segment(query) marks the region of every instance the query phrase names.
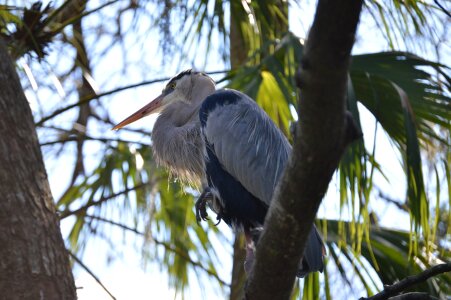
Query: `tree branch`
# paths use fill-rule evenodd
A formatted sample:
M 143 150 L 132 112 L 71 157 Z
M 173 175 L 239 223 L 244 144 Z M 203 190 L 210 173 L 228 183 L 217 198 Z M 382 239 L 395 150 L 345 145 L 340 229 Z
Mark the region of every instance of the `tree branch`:
M 97 283 L 107 292 L 112 299 L 116 300 L 116 296 L 115 298 L 110 291 L 106 288 L 100 280 L 84 263 L 74 254 L 69 250 L 67 250 L 68 253 L 70 257 L 82 267 L 88 274 L 92 276 Z
M 451 18 L 451 14 L 448 11 L 438 0 L 434 0 L 434 1 L 437 5 L 442 11 L 443 12 L 449 17 Z
M 134 144 L 138 144 L 142 146 L 150 147 L 150 145 L 148 144 L 137 141 L 126 140 L 115 138 L 110 138 L 92 137 L 87 135 L 83 135 L 84 140 L 87 141 L 95 141 L 105 143 L 115 142 L 122 143 Z M 45 146 L 49 146 L 57 144 L 63 144 L 69 142 L 78 141 L 79 137 L 75 136 L 70 136 L 65 138 L 56 140 L 55 141 L 51 141 L 40 143 L 41 147 Z
M 85 205 L 79 208 L 72 211 L 68 210 L 66 211 L 62 211 L 59 216 L 60 220 L 72 215 L 76 215 L 83 212 L 86 212 L 89 207 L 95 206 L 114 198 L 128 193 L 135 190 L 145 187 L 149 183 L 142 183 L 130 188 L 127 188 L 124 190 L 115 194 L 105 197 L 101 197 L 99 200 L 95 201 L 89 202 Z
M 48 141 L 40 143 L 41 147 L 45 146 L 49 146 L 57 144 L 63 144 L 67 142 L 75 141 L 77 137 L 73 136 L 74 132 L 74 129 L 66 129 L 54 126 L 47 126 L 45 125 L 41 127 L 44 128 L 53 130 L 58 131 L 63 134 L 60 134 L 61 138 L 53 141 Z M 121 143 L 138 144 L 146 147 L 150 147 L 150 144 L 132 140 L 128 140 L 117 138 L 107 138 L 91 136 L 84 132 L 85 141 L 86 140 L 96 141 L 106 143 L 114 142 Z M 146 131 L 137 129 L 127 128 L 123 129 L 131 132 L 138 133 L 144 135 L 151 135 L 150 131 Z M 95 114 L 91 116 L 104 123 L 109 124 L 113 127 L 115 124 L 109 121 L 102 119 Z
M 451 262 L 447 262 L 449 263 L 440 264 L 430 268 L 416 275 L 409 276 L 398 282 L 392 285 L 386 286 L 385 285 L 384 290 L 379 293 L 367 298 L 362 297 L 360 300 L 382 300 L 387 299 L 400 293 L 409 287 L 425 281 L 434 276 L 447 272 L 451 272 Z
M 142 86 L 166 81 L 170 79 L 169 77 L 145 81 L 138 83 L 125 86 L 121 87 L 105 92 L 96 94 L 92 94 L 87 96 L 75 103 L 62 108 L 55 111 L 48 116 L 43 118 L 35 123 L 37 127 L 42 126 L 42 124 L 55 117 L 69 110 L 82 105 L 88 103 L 93 100 L 119 92 L 130 89 Z M 230 70 L 225 70 L 223 71 L 217 71 L 207 72 L 209 75 L 225 73 Z
M 129 131 L 129 132 L 138 133 L 143 135 L 150 136 L 151 134 L 151 130 L 137 129 L 130 127 L 124 127 L 120 129 L 122 130 Z M 118 123 L 116 123 L 110 120 L 108 116 L 102 118 L 102 117 L 94 113 L 92 116 L 95 119 L 106 124 L 111 125 L 111 129 L 112 128 Z
M 302 91 L 299 104 L 299 124 L 297 130 L 291 159 L 283 177 L 275 193 L 265 221 L 265 230 L 260 238 L 256 253 L 256 260 L 248 280 L 246 291 L 246 299 L 289 299 L 300 260 L 318 208 L 347 143 L 358 136 L 346 113 L 346 89 L 350 56 L 362 4 L 361 0 L 343 1 L 319 0 L 315 17 L 304 52 L 298 83 Z
M 96 94 L 94 89 L 87 79 L 87 75 L 93 74 L 90 65 L 90 59 L 87 53 L 84 38 L 84 34 L 82 28 L 82 19 L 77 19 L 73 25 L 73 34 L 74 38 L 73 43 L 77 51 L 75 63 L 80 70 L 80 77 L 81 84 L 77 88 L 79 99 L 82 99 L 91 94 Z M 85 140 L 84 135 L 88 128 L 89 120 L 93 110 L 90 105 L 90 103 L 85 103 L 79 107 L 79 112 L 78 117 L 73 126 L 74 129 L 78 128 L 80 130 L 73 130 L 77 137 L 76 150 L 76 160 L 75 162 L 71 180 L 67 191 L 71 187 L 79 176 L 85 173 L 84 156 L 84 144 Z M 86 0 L 82 0 L 82 9 L 86 7 Z
M 401 201 L 394 199 L 389 196 L 385 194 L 381 191 L 380 190 L 378 196 L 382 199 L 396 206 L 397 208 L 406 212 L 409 210 L 407 205 L 406 202 L 402 203 Z
M 428 294 L 424 292 L 409 292 L 411 293 L 407 293 L 396 296 L 389 298 L 389 300 L 439 300 L 439 299 Z
M 144 81 L 139 83 L 129 85 L 122 87 L 117 88 L 103 93 L 89 95 L 81 99 L 77 102 L 57 110 L 52 113 L 48 116 L 43 118 L 36 123 L 36 127 L 42 126 L 42 124 L 55 117 L 69 110 L 74 108 L 85 104 L 90 102 L 90 101 L 122 91 L 133 88 L 160 82 L 166 81 L 170 78 L 162 78 L 148 81 Z

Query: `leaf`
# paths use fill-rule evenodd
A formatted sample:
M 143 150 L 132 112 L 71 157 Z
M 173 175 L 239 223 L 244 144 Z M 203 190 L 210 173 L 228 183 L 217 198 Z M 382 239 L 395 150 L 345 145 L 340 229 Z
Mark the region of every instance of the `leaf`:
M 434 255 L 423 250 L 420 251 L 411 258 L 409 255 L 410 248 L 408 240 L 410 234 L 407 232 L 379 227 L 372 227 L 370 231 L 370 246 L 366 241 L 362 241 L 362 246 L 361 257 L 348 246 L 340 248 L 347 261 L 353 264 L 358 277 L 364 286 L 373 286 L 376 284 L 371 276 L 376 273 L 380 281 L 384 284 L 392 284 L 408 276 L 416 274 L 430 267 L 431 263 L 435 259 L 430 255 Z M 338 268 L 341 275 L 345 278 L 344 282 L 349 284 L 351 288 L 356 284 L 355 280 L 350 281 L 346 278 L 352 274 L 343 268 L 342 256 L 339 257 L 335 252 L 336 247 L 341 239 L 338 231 L 340 222 L 331 220 L 327 220 L 327 225 L 329 233 L 327 243 L 331 259 Z M 443 275 L 431 278 L 431 282 L 421 284 L 413 288 L 412 290 L 426 292 L 435 296 L 447 294 L 451 291 L 451 274 L 441 274 Z M 352 231 L 350 230 L 351 222 L 343 222 L 345 234 L 350 235 Z M 373 262 L 371 251 L 373 253 L 379 267 L 378 269 Z M 422 239 L 419 243 L 422 250 L 425 244 Z M 361 260 L 366 260 L 365 264 L 361 263 Z M 363 276 L 364 271 L 368 276 Z
M 289 123 L 292 119 L 292 117 L 283 95 L 275 79 L 272 74 L 266 71 L 261 72 L 262 80 L 256 97 L 256 101 L 265 111 L 274 122 L 286 133 L 288 132 L 289 128 Z
M 437 126 L 449 133 L 450 129 L 448 123 L 451 118 L 451 100 L 443 90 L 442 86 L 421 66 L 434 69 L 441 73 L 443 66 L 419 58 L 407 53 L 394 52 L 392 53 L 379 53 L 354 57 L 351 69 L 351 76 L 357 98 L 374 116 L 395 143 L 404 158 L 407 187 L 407 197 L 413 220 L 414 232 L 419 233 L 421 228 L 423 234 L 429 241 L 430 229 L 428 220 L 429 208 L 428 200 L 426 196 L 422 170 L 421 149 L 434 140 L 441 144 L 448 144 L 445 139 L 437 134 L 432 126 Z M 414 242 L 418 237 L 412 236 Z
M 379 53 L 354 56 L 351 68 L 351 75 L 358 99 L 375 115 L 377 119 L 382 118 L 381 124 L 386 123 L 386 129 L 390 134 L 395 129 L 394 123 L 388 123 L 388 119 L 394 118 L 401 124 L 403 114 L 397 90 L 393 88 L 392 84 L 396 84 L 409 97 L 409 101 L 416 119 L 420 141 L 427 143 L 432 139 L 444 142 L 431 128 L 431 124 L 436 124 L 445 128 L 449 131 L 449 121 L 451 117 L 451 99 L 444 91 L 445 87 L 432 77 L 431 71 L 436 71 L 440 74 L 444 74 L 443 66 L 417 57 L 411 54 L 402 52 L 383 52 Z M 407 140 L 401 137 L 406 135 L 397 133 L 395 137 L 402 142 Z M 376 92 L 376 99 L 373 98 L 373 92 L 365 87 L 372 87 Z

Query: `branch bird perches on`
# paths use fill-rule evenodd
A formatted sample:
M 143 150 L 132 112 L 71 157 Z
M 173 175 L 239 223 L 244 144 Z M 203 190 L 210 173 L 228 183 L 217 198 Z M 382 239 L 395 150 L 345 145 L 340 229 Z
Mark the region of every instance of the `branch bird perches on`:
M 412 286 L 425 281 L 434 276 L 447 272 L 451 272 L 451 262 L 448 262 L 434 266 L 416 275 L 409 276 L 398 282 L 392 285 L 385 286 L 383 291 L 372 296 L 366 298 L 361 296 L 360 300 L 381 300 L 390 299 L 395 296 L 399 294 L 403 291 Z M 429 299 L 424 296 L 424 298 Z

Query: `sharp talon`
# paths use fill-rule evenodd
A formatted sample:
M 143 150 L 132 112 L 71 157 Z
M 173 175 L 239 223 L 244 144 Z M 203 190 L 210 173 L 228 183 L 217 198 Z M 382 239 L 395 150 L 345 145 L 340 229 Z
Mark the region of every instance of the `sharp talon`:
M 213 196 L 211 193 L 209 188 L 206 188 L 199 197 L 195 204 L 196 218 L 197 223 L 199 224 L 202 220 L 205 221 L 209 220 L 208 215 L 206 209 L 207 202 L 213 198 Z
M 218 222 L 215 224 L 213 225 L 218 226 L 219 225 L 222 219 L 220 212 L 217 216 L 217 218 L 216 218 Z

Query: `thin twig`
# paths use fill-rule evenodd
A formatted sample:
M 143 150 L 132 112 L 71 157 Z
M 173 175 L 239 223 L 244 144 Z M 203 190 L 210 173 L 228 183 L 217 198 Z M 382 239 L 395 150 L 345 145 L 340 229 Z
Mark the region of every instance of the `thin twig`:
M 87 209 L 93 206 L 95 206 L 114 198 L 128 193 L 135 190 L 145 187 L 149 183 L 142 183 L 130 188 L 127 188 L 124 190 L 115 194 L 105 197 L 101 197 L 99 200 L 87 203 L 87 204 L 79 208 L 72 211 L 64 211 L 60 213 L 60 220 L 65 218 L 69 216 L 78 214 L 82 212 L 86 212 Z
M 386 195 L 380 191 L 379 192 L 379 197 L 384 200 L 390 203 L 395 205 L 396 206 L 401 210 L 406 211 L 408 211 L 408 207 L 405 203 L 401 203 L 401 201 L 396 200 L 392 198 L 387 195 Z
M 184 259 L 192 265 L 201 269 L 217 280 L 223 285 L 229 286 L 231 285 L 227 283 L 222 279 L 220 278 L 218 274 L 205 267 L 199 262 L 194 260 L 186 253 L 179 249 L 174 247 L 167 243 L 159 240 L 151 236 L 151 240 L 157 245 L 164 247 L 168 251 L 172 252 Z M 86 215 L 85 217 L 101 221 L 121 228 L 125 230 L 130 231 L 139 235 L 145 236 L 145 234 L 137 229 L 102 217 L 91 215 Z
M 151 132 L 147 130 L 139 129 L 128 127 L 124 127 L 120 129 L 123 130 L 144 135 L 151 135 Z M 108 118 L 103 118 L 99 116 L 95 113 L 93 113 L 92 116 L 95 119 L 106 124 L 111 125 L 111 129 L 112 128 L 117 124 L 113 122 Z
M 136 141 L 132 141 L 115 138 L 108 138 L 92 137 L 87 135 L 83 135 L 83 139 L 85 140 L 92 141 L 96 141 L 106 143 L 113 142 L 135 144 L 139 144 L 143 146 L 150 147 L 150 144 L 148 144 Z M 71 136 L 66 138 L 53 141 L 45 142 L 40 144 L 41 147 L 45 146 L 49 146 L 57 144 L 63 144 L 69 142 L 78 141 L 79 137 L 75 136 Z
M 48 116 L 43 118 L 35 124 L 36 126 L 40 126 L 45 122 L 71 109 L 79 106 L 98 98 L 116 93 L 125 90 L 137 87 L 151 84 L 166 81 L 170 78 L 163 78 L 147 81 L 142 82 L 126 86 L 117 88 L 103 93 L 96 94 L 92 94 L 87 96 L 75 103 L 62 108 L 57 110 Z
M 68 254 L 73 258 L 75 262 L 76 262 L 87 272 L 94 278 L 97 282 L 109 295 L 112 299 L 116 300 L 116 298 L 103 284 L 100 280 L 84 263 L 74 254 L 68 249 L 67 250 Z
M 129 89 L 138 87 L 151 84 L 162 82 L 166 81 L 170 79 L 170 77 L 163 78 L 145 81 L 139 83 L 117 88 L 103 93 L 89 95 L 86 97 L 75 103 L 62 108 L 55 111 L 48 116 L 43 118 L 36 123 L 36 127 L 42 126 L 43 123 L 71 109 L 79 106 L 89 102 L 95 99 Z M 225 70 L 221 71 L 206 72 L 211 75 L 214 74 L 219 74 L 228 72 L 230 70 Z
M 438 0 L 434 0 L 434 1 L 438 6 L 447 16 L 451 18 L 451 14 L 448 11 L 444 6 L 442 6 Z
M 451 272 L 451 262 L 448 262 L 434 266 L 416 275 L 409 276 L 398 282 L 392 285 L 385 286 L 383 291 L 372 296 L 367 298 L 361 297 L 360 300 L 382 300 L 387 299 L 400 293 L 409 287 L 425 281 L 434 276 L 447 272 Z
M 40 127 L 46 129 L 50 129 L 63 132 L 69 134 L 74 134 L 75 129 L 74 128 L 70 129 L 67 129 L 54 126 L 50 125 L 44 125 Z M 91 117 L 106 124 L 111 125 L 113 128 L 116 124 L 112 122 L 112 121 L 108 119 L 104 119 L 99 116 L 94 112 L 91 115 Z M 151 132 L 149 131 L 136 129 L 124 127 L 125 128 L 121 128 L 121 130 L 126 130 L 131 132 L 138 133 L 144 135 L 151 135 Z M 81 131 L 76 131 L 79 132 Z
M 144 236 L 145 234 L 137 229 L 115 221 L 98 216 L 88 214 L 84 216 L 87 218 L 97 220 L 113 225 L 121 228 L 125 230 L 130 231 L 134 233 L 139 235 Z
M 74 23 L 79 20 L 104 8 L 118 2 L 118 0 L 114 0 L 103 4 L 89 11 L 86 11 L 67 20 L 65 20 L 62 24 L 52 31 L 52 34 L 55 35 L 61 32 L 65 27 Z

